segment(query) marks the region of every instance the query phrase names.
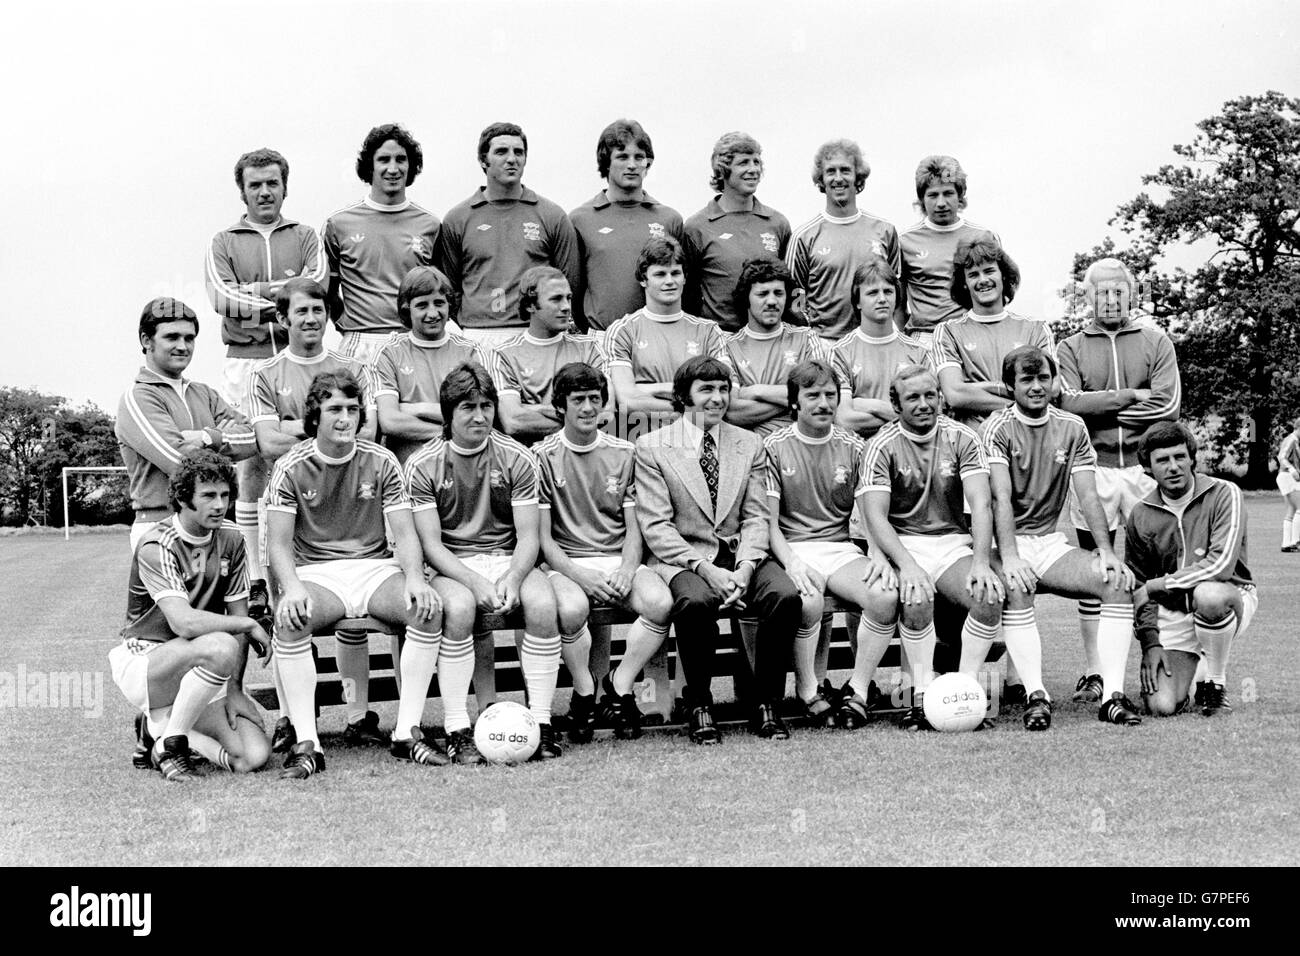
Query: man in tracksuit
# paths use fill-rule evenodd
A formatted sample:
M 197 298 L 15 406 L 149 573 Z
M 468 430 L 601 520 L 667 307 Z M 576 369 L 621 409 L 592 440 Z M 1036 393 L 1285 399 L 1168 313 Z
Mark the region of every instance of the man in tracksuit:
M 1246 518 L 1241 490 L 1231 482 L 1195 473 L 1197 442 L 1189 430 L 1180 423 L 1162 422 L 1149 428 L 1138 447 L 1139 460 L 1158 486 L 1133 508 L 1126 525 L 1126 560 L 1140 586 L 1134 595 L 1138 638 L 1142 646 L 1141 685 L 1148 712 L 1165 717 L 1188 709 L 1188 694 L 1203 665 L 1206 680 L 1197 682 L 1195 700 L 1205 717 L 1232 712 L 1225 692 L 1227 664 L 1232 641 L 1246 631 L 1259 603 L 1246 561 Z
M 1061 408 L 1083 418 L 1097 453 L 1096 482 L 1111 538 L 1138 502 L 1156 487 L 1138 462 L 1138 445 L 1148 428 L 1161 421 L 1177 421 L 1180 410 L 1181 386 L 1175 350 L 1167 335 L 1130 311 L 1136 296 L 1136 283 L 1129 269 L 1117 259 L 1105 258 L 1092 263 L 1084 275 L 1083 288 L 1094 315 L 1093 323 L 1058 344 L 1057 355 L 1061 381 Z M 1100 701 L 1102 686 L 1097 634 L 1101 613 L 1098 601 L 1084 600 L 1078 605 L 1087 669 L 1077 683 L 1074 701 Z M 1070 517 L 1083 550 L 1097 547 L 1076 498 L 1071 498 Z

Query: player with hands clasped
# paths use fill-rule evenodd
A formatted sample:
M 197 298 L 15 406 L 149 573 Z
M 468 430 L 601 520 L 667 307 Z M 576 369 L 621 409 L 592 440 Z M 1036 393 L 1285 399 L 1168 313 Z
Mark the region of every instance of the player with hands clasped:
M 983 429 L 993 498 L 994 526 L 1007 594 L 1002 630 L 1009 655 L 1024 681 L 1027 697 L 1023 718 L 1027 730 L 1046 730 L 1051 726 L 1051 700 L 1042 681 L 1041 639 L 1034 612 L 1035 592 L 1094 598 L 1102 603 L 1098 641 L 1104 692 L 1098 719 L 1126 726 L 1141 723 L 1134 707 L 1123 695 L 1124 673 L 1132 635 L 1132 574 L 1117 557 L 1105 532 L 1107 520 L 1096 491 L 1096 457 L 1082 419 L 1050 405 L 1058 369 L 1050 353 L 1035 346 L 1023 346 L 1008 353 L 1002 363 L 1002 380 L 1014 404 L 990 415 Z M 1072 547 L 1056 528 L 1072 486 L 1099 547 L 1092 553 Z
M 961 635 L 960 671 L 975 677 L 1001 625 L 1005 585 L 991 564 L 992 518 L 987 463 L 978 437 L 972 430 L 938 413 L 941 401 L 937 377 L 927 367 L 907 366 L 894 376 L 890 395 L 899 420 L 882 428 L 868 446 L 860 485 L 868 535 L 897 569 L 900 606 L 900 634 L 905 664 L 916 691 L 903 725 L 908 730 L 929 729 L 920 702 L 931 679 L 935 645 L 934 602 L 936 592 L 969 610 Z

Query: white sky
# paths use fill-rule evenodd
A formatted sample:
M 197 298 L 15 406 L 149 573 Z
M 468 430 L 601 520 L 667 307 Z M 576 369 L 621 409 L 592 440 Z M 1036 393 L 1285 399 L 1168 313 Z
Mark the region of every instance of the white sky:
M 482 182 L 474 156 L 478 131 L 496 119 L 521 123 L 530 138 L 526 183 L 568 210 L 598 191 L 593 145 L 603 125 L 622 115 L 640 120 L 653 138 L 658 158 L 647 183 L 650 193 L 688 217 L 708 200 L 708 156 L 719 133 L 740 128 L 763 145 L 767 176 L 758 196 L 799 225 L 823 204 L 808 176 L 812 152 L 826 139 L 845 135 L 860 142 L 873 168 L 860 205 L 902 227 L 914 221 L 912 171 L 921 155 L 940 151 L 958 156 L 970 177 L 969 218 L 998 231 L 1025 275 L 1016 311 L 1042 317 L 1053 314 L 1073 253 L 1101 241 L 1114 208 L 1140 191 L 1140 176 L 1174 160 L 1170 145 L 1192 141 L 1195 122 L 1216 113 L 1227 99 L 1271 89 L 1300 92 L 1300 6 L 1283 2 L 859 2 L 518 2 L 262 2 L 254 3 L 20 4 L 6 10 L 6 49 L 0 68 L 6 146 L 0 155 L 7 225 L 0 240 L 1 384 L 32 386 L 111 411 L 140 363 L 135 330 L 141 306 L 156 294 L 176 295 L 195 307 L 204 321 L 191 377 L 215 384 L 224 350 L 202 283 L 202 260 L 211 236 L 243 212 L 231 172 L 240 152 L 266 145 L 284 152 L 292 167 L 285 214 L 314 226 L 365 192 L 352 170 L 356 150 L 371 125 L 400 121 L 423 143 L 426 168 L 409 195 L 441 217 Z

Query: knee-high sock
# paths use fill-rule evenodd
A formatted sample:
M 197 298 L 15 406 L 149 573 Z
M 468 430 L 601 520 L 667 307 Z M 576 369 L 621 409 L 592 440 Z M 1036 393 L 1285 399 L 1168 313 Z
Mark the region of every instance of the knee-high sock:
M 1289 517 L 1282 520 L 1282 536 L 1281 547 L 1289 547 L 1294 541 L 1294 517 Z
M 1291 542 L 1294 543 L 1300 540 L 1300 512 L 1299 510 L 1292 520 L 1291 525 Z
M 474 641 L 471 634 L 456 640 L 444 635 L 438 658 L 439 685 L 444 707 L 444 724 L 447 732 L 469 729 L 468 702 L 469 686 L 474 675 L 475 659 Z
M 228 771 L 232 770 L 230 755 L 219 741 L 203 733 L 191 730 L 188 736 L 190 749 L 197 752 L 212 763 Z
M 859 616 L 854 669 L 849 683 L 854 693 L 866 699 L 868 688 L 876 669 L 891 643 L 895 632 L 895 623 L 883 624 L 871 620 L 866 614 Z
M 820 617 L 811 624 L 800 626 L 795 635 L 794 656 L 797 695 L 801 700 L 806 702 L 812 699 L 817 690 L 817 681 L 815 671 L 817 644 L 821 629 L 821 621 Z
M 309 638 L 304 638 L 294 643 L 286 644 L 277 636 L 273 642 L 275 659 L 285 691 L 285 702 L 298 742 L 312 741 L 317 752 L 321 750 L 315 719 L 315 696 L 317 677 L 315 663 L 311 654 L 311 642 Z
M 396 724 L 392 736 L 398 740 L 408 740 L 412 738 L 411 729 L 420 726 L 430 682 L 438 663 L 439 648 L 442 638 L 442 630 L 432 631 L 408 626 L 406 630 L 406 641 L 401 651 L 400 666 L 402 681 Z
M 664 642 L 668 633 L 668 624 L 657 624 L 639 616 L 629 627 L 626 637 L 625 652 L 618 666 L 610 678 L 615 690 L 621 694 L 631 693 L 636 676 Z
M 336 656 L 338 671 L 347 695 L 346 706 L 346 718 L 348 723 L 354 723 L 362 719 L 368 711 L 369 671 L 369 646 L 368 635 L 363 632 L 339 632 L 336 636 Z
M 592 643 L 592 637 L 585 623 L 579 630 L 572 634 L 561 636 L 561 655 L 566 668 L 569 672 L 573 683 L 573 691 L 574 695 L 589 696 L 594 694 L 595 687 L 590 668 L 590 658 Z
M 1232 640 L 1237 631 L 1238 619 L 1235 611 L 1229 609 L 1227 616 L 1217 622 L 1209 622 L 1198 615 L 1194 616 L 1195 631 L 1204 651 L 1206 667 L 1206 679 L 1220 685 L 1226 684 L 1226 670 Z
M 163 707 L 154 708 L 149 711 L 146 721 L 147 728 L 150 736 L 160 745 L 171 713 L 171 704 Z
M 215 697 L 230 676 L 218 674 L 203 666 L 196 666 L 182 677 L 163 736 L 188 735 L 202 713 Z
M 1101 661 L 1097 647 L 1101 607 L 1101 601 L 1094 599 L 1085 599 L 1077 603 L 1079 623 L 1085 656 L 1085 673 L 1089 675 L 1101 673 Z
M 933 673 L 933 659 L 937 638 L 933 622 L 928 623 L 922 629 L 914 630 L 899 622 L 899 630 L 903 651 L 913 683 L 915 693 L 923 694 L 928 687 Z
M 250 579 L 264 579 L 265 575 L 259 546 L 258 507 L 257 502 L 237 501 L 235 507 L 235 519 L 236 529 L 244 540 L 245 546 L 248 575 Z
M 961 650 L 959 671 L 977 678 L 979 670 L 986 660 L 990 648 L 1000 629 L 1000 623 L 984 624 L 976 620 L 972 615 L 968 614 L 961 633 Z
M 1009 657 L 1016 667 L 1023 680 L 1026 694 L 1045 690 L 1042 679 L 1042 662 L 1041 639 L 1033 607 L 1019 610 L 1006 609 L 1003 613 L 1003 634 Z
M 1099 672 L 1104 686 L 1102 700 L 1108 700 L 1114 692 L 1123 692 L 1127 660 L 1133 641 L 1133 611 L 1130 604 L 1101 604 L 1097 634 L 1097 650 L 1099 661 Z
M 520 655 L 520 660 L 527 690 L 530 710 L 535 719 L 542 723 L 551 723 L 551 709 L 559 669 L 561 640 L 558 634 L 548 638 L 525 632 Z

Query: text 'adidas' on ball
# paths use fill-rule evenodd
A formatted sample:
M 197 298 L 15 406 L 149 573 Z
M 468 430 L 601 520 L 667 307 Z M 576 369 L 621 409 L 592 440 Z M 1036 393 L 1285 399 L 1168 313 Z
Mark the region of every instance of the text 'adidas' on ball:
M 481 755 L 490 763 L 509 764 L 521 763 L 529 759 L 536 751 L 540 738 L 540 729 L 536 720 L 526 707 L 516 702 L 506 701 L 493 704 L 479 715 L 474 731 L 474 742 Z
M 946 732 L 961 732 L 970 731 L 978 727 L 985 717 L 987 709 L 987 696 L 978 681 L 970 675 L 959 673 L 948 673 L 935 678 L 924 693 L 923 706 L 926 719 L 935 730 Z

